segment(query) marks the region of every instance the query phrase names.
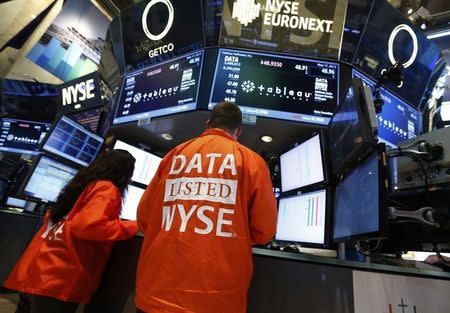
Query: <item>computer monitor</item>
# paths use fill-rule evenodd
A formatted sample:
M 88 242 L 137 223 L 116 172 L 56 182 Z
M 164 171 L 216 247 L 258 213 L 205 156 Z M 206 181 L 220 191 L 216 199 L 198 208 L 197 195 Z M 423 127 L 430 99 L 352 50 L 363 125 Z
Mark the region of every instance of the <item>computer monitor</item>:
M 127 74 L 125 77 L 113 124 L 118 124 L 136 121 L 140 119 L 154 117 L 194 110 L 197 108 L 198 94 L 200 84 L 203 59 L 203 50 L 183 56 L 143 69 Z
M 334 205 L 334 213 L 333 240 L 336 242 L 359 238 L 380 238 L 383 234 L 387 192 L 386 167 L 386 157 L 385 152 L 375 151 L 347 176 L 338 185 L 335 192 Z
M 323 125 L 328 125 L 339 100 L 339 63 L 320 61 L 316 59 L 297 58 L 264 53 L 224 49 L 219 49 L 208 109 L 212 109 L 216 104 L 222 101 L 234 102 L 239 106 L 244 114 Z
M 78 170 L 69 166 L 52 159 L 46 156 L 42 156 L 37 163 L 25 186 L 24 191 L 25 196 L 39 199 L 45 202 L 54 202 L 57 198 L 61 191 L 70 180 L 77 174 Z
M 135 167 L 132 178 L 132 181 L 143 184 L 148 185 L 151 181 L 157 170 L 162 160 L 162 158 L 119 140 L 117 140 L 113 148 L 114 149 L 120 149 L 128 151 L 136 160 L 135 163 Z
M 313 137 L 290 150 L 280 156 L 280 160 L 281 182 L 282 192 L 285 192 L 321 182 L 325 181 L 324 173 L 323 150 L 322 152 L 321 138 L 320 134 L 313 135 Z
M 39 146 L 49 130 L 52 124 L 39 122 L 18 119 L 6 118 L 2 118 L 0 121 L 0 151 L 10 153 L 15 153 L 35 155 L 39 155 Z
M 56 124 L 48 136 L 43 146 L 43 150 L 57 156 L 84 166 L 88 166 L 97 156 L 104 141 L 104 139 L 67 117 L 63 115 Z
M 18 208 L 22 209 L 26 211 L 31 211 L 31 212 L 35 210 L 37 206 L 37 203 L 32 201 L 15 197 L 8 197 L 5 204 L 7 207 Z
M 376 148 L 377 140 L 376 134 L 377 130 L 377 124 L 375 111 L 370 90 L 368 86 L 364 85 L 360 79 L 353 78 L 351 83 L 344 98 L 341 102 L 336 112 L 329 125 L 329 140 L 331 148 L 331 158 L 334 174 L 339 175 L 353 167 L 358 161 L 366 156 Z
M 325 189 L 309 193 L 287 197 L 283 197 L 279 199 L 278 210 L 277 229 L 275 237 L 276 241 L 285 241 L 315 245 L 326 245 L 327 207 L 327 193 Z
M 132 220 L 136 220 L 137 208 L 139 203 L 142 196 L 145 191 L 145 189 L 137 187 L 133 185 L 129 185 L 129 186 L 123 201 L 123 204 L 120 216 L 121 219 Z

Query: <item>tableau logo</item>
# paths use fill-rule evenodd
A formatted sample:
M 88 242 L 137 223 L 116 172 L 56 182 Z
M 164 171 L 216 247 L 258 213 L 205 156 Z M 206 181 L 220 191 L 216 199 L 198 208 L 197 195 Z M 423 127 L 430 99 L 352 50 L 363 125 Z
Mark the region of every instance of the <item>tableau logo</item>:
M 83 101 L 94 98 L 96 94 L 92 91 L 95 89 L 94 79 L 89 79 L 86 81 L 80 82 L 75 85 L 63 88 L 62 90 L 63 106 L 69 105 L 75 102 L 75 108 L 79 108 L 82 106 L 77 102 Z
M 259 95 L 263 96 L 267 96 L 284 98 L 296 100 L 304 100 L 308 101 L 311 98 L 312 94 L 311 92 L 303 92 L 303 91 L 284 86 L 270 86 L 261 84 L 257 87 L 254 81 L 246 80 L 241 85 L 241 89 L 246 93 L 251 93 L 259 91 Z
M 233 5 L 232 18 L 237 19 L 242 25 L 247 26 L 260 16 L 261 11 L 265 11 L 262 17 L 263 24 L 267 26 L 282 27 L 286 28 L 312 31 L 316 31 L 324 33 L 332 33 L 333 20 L 326 20 L 312 17 L 300 16 L 300 3 L 296 1 L 272 0 L 266 0 L 264 7 L 259 3 L 255 3 L 254 0 L 236 0 Z
M 173 24 L 174 20 L 174 8 L 170 0 L 151 0 L 146 6 L 143 13 L 142 18 L 142 27 L 145 34 L 149 39 L 153 41 L 157 41 L 163 39 L 167 35 L 171 28 Z M 169 15 L 167 23 L 165 27 L 161 33 L 157 34 L 152 33 L 149 28 L 147 21 L 150 10 L 156 3 L 162 3 L 167 7 Z M 154 49 L 149 51 L 149 57 L 152 58 L 159 55 L 170 52 L 174 50 L 174 43 L 170 43 Z

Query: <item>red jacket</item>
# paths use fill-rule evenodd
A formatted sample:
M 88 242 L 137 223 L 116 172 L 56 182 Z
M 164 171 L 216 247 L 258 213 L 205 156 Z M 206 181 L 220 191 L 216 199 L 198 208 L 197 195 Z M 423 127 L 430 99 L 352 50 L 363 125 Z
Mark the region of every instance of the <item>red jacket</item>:
M 137 219 L 140 229 L 145 235 L 137 270 L 136 306 L 145 312 L 162 313 L 242 313 L 246 312 L 247 292 L 252 274 L 252 243 L 266 243 L 274 236 L 276 224 L 276 204 L 268 170 L 263 159 L 255 153 L 237 142 L 225 132 L 219 129 L 208 129 L 198 138 L 187 142 L 175 148 L 163 160 L 154 178 L 144 194 L 138 207 Z
M 122 199 L 118 189 L 111 181 L 98 181 L 85 188 L 67 217 L 54 225 L 49 218 L 49 212 L 45 217 L 44 224 L 38 232 L 9 276 L 4 286 L 10 289 L 32 294 L 51 297 L 68 302 L 84 303 L 88 302 L 98 286 L 114 241 L 128 239 L 135 235 L 137 231 L 137 225 L 133 222 L 119 220 Z

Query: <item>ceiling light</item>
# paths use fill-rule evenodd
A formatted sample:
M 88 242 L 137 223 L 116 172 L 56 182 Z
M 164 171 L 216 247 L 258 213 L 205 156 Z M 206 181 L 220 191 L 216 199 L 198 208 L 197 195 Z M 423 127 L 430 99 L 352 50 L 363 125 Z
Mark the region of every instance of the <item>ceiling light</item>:
M 431 34 L 427 36 L 428 39 L 441 38 L 439 37 L 449 36 L 450 34 L 450 30 L 445 30 L 447 31 L 438 32 Z
M 273 141 L 273 138 L 270 136 L 262 136 L 261 139 L 263 142 L 269 143 Z
M 422 23 L 420 27 L 422 30 L 425 30 L 427 27 L 425 23 Z
M 410 7 L 407 11 L 407 14 L 411 14 L 413 11 L 412 7 L 411 9 Z
M 166 133 L 164 133 L 161 135 L 164 139 L 169 141 L 174 139 L 174 136 L 172 134 Z

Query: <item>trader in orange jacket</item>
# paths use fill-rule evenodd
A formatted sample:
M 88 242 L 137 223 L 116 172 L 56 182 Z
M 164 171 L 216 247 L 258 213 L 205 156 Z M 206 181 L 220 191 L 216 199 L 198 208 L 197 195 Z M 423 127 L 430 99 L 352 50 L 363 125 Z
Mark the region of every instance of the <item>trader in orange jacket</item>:
M 222 102 L 214 107 L 207 125 L 207 130 L 199 137 L 177 146 L 164 158 L 154 178 L 141 199 L 137 214 L 139 228 L 145 234 L 137 270 L 136 301 L 138 312 L 165 313 L 246 313 L 247 293 L 252 273 L 252 244 L 264 244 L 274 236 L 276 224 L 276 203 L 268 170 L 262 158 L 236 141 L 241 131 L 242 115 L 240 109 L 233 103 Z
M 97 158 L 90 166 L 79 171 L 63 190 L 56 202 L 46 214 L 44 223 L 9 276 L 4 287 L 21 292 L 16 313 L 64 313 L 75 312 L 79 303 L 87 303 L 98 286 L 114 241 L 129 239 L 137 233 L 137 223 L 129 221 L 119 221 L 119 216 L 122 203 L 122 195 L 125 191 L 133 173 L 135 160 L 126 150 L 113 150 Z

